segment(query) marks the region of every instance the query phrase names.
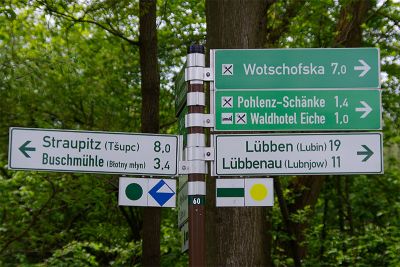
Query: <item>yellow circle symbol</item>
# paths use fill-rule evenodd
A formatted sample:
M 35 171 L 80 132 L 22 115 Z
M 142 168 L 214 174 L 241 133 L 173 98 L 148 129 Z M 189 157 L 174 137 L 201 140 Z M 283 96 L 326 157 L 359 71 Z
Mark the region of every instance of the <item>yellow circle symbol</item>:
M 268 193 L 266 186 L 263 184 L 255 184 L 251 187 L 250 192 L 250 194 L 253 199 L 257 201 L 261 201 L 265 199 Z

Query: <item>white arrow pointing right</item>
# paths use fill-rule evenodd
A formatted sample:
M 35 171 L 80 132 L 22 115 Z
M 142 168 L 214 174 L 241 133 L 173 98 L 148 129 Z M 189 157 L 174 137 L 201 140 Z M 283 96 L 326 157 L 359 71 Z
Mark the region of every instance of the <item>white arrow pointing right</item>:
M 359 107 L 354 110 L 357 112 L 365 112 L 361 115 L 360 119 L 361 117 L 362 119 L 368 116 L 368 115 L 372 110 L 372 108 L 364 101 L 360 101 L 360 102 L 363 106 L 364 107 Z
M 362 70 L 362 71 L 359 75 L 359 77 L 364 77 L 365 75 L 371 68 L 364 60 L 360 59 L 358 61 L 363 65 L 361 66 L 354 66 L 354 70 Z

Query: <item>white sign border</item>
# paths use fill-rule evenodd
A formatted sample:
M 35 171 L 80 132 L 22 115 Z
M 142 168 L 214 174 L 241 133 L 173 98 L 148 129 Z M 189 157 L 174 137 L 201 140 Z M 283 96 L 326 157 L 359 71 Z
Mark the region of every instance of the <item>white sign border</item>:
M 55 129 L 35 128 L 13 127 L 9 127 L 9 139 L 8 162 L 8 168 L 11 170 L 36 171 L 63 172 L 61 173 L 87 173 L 96 174 L 94 173 L 111 174 L 125 175 L 136 176 L 151 176 L 158 177 L 156 176 L 174 177 L 178 175 L 179 151 L 178 136 L 176 135 L 159 134 L 141 133 L 114 132 L 98 131 L 73 130 L 65 129 Z M 176 161 L 175 170 L 173 174 L 147 173 L 141 173 L 119 172 L 95 171 L 67 170 L 60 169 L 34 168 L 30 168 L 12 167 L 11 163 L 12 145 L 12 130 L 43 131 L 66 132 L 80 133 L 99 134 L 127 135 L 134 136 L 151 136 L 172 137 L 176 139 L 176 156 L 175 154 Z
M 212 167 L 212 175 L 219 177 L 242 177 L 247 176 L 251 177 L 256 176 L 272 176 L 270 177 L 279 176 L 288 176 L 303 175 L 301 176 L 310 175 L 345 175 L 347 174 L 352 175 L 375 174 L 384 174 L 383 144 L 383 134 L 380 132 L 351 132 L 347 133 L 345 132 L 317 133 L 285 133 L 279 134 L 275 133 L 269 134 L 216 134 L 212 139 L 214 143 L 215 151 L 214 161 Z M 380 135 L 380 170 L 379 172 L 319 172 L 297 173 L 251 173 L 229 174 L 221 174 L 217 173 L 217 141 L 218 137 L 222 137 L 226 136 L 228 137 L 235 136 L 233 137 L 248 136 L 306 136 L 309 135 Z

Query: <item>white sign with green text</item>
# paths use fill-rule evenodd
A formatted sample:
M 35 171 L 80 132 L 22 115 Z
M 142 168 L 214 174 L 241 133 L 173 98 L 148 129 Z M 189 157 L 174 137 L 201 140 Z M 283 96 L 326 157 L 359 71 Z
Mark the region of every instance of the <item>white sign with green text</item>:
M 216 176 L 235 175 L 286 175 L 297 174 L 301 175 L 316 174 L 354 174 L 383 173 L 382 134 L 375 132 L 367 132 L 365 133 L 352 133 L 346 134 L 342 133 L 328 134 L 323 133 L 313 134 L 276 134 L 254 135 L 215 135 L 215 158 L 214 171 Z
M 131 174 L 142 174 L 168 176 L 173 176 L 177 174 L 177 166 L 178 140 L 177 136 L 171 135 L 139 134 L 104 132 L 41 129 L 23 128 L 10 128 L 9 157 L 9 168 L 20 170 L 37 170 L 71 172 L 116 173 Z

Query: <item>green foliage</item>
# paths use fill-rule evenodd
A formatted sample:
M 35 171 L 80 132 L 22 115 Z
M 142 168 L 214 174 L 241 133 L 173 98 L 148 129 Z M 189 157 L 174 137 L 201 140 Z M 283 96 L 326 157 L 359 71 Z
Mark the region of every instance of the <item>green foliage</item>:
M 100 243 L 90 242 L 79 242 L 73 241 L 60 249 L 56 250 L 51 257 L 42 264 L 36 265 L 39 266 L 75 267 L 86 266 L 128 266 L 133 264 L 133 255 L 140 255 L 141 243 L 128 243 L 121 246 L 117 246 L 107 247 Z M 107 260 L 111 257 L 111 261 Z
M 9 1 L 0 7 L 0 260 L 0 266 L 140 266 L 141 242 L 132 240 L 135 234 L 117 205 L 117 177 L 104 175 L 63 174 L 7 171 L 8 128 L 12 126 L 138 132 L 140 128 L 141 103 L 138 40 L 138 1 Z M 399 158 L 400 128 L 399 53 L 400 45 L 399 18 L 400 4 L 392 1 L 372 1 L 373 7 L 363 27 L 363 45 L 381 48 L 385 155 L 385 174 L 372 176 L 328 177 L 315 208 L 307 207 L 290 216 L 292 223 L 307 224 L 305 240 L 300 244 L 308 250 L 303 266 L 399 266 L 400 236 L 400 179 Z M 161 81 L 160 111 L 161 133 L 176 133 L 177 129 L 174 111 L 173 76 L 181 67 L 188 44 L 195 42 L 205 43 L 206 26 L 204 1 L 180 1 L 158 1 L 158 44 Z M 294 1 L 281 1 L 274 2 L 268 13 L 267 27 L 272 32 L 280 32 L 274 46 L 279 47 L 331 47 L 335 39 L 342 5 L 351 1 L 306 1 L 297 7 L 295 16 L 286 21 L 284 15 Z M 164 209 L 161 231 L 161 266 L 186 266 L 188 261 L 187 253 L 181 253 L 176 209 Z M 288 243 L 295 238 L 288 234 L 277 203 L 272 210 L 272 250 L 274 266 L 294 266 Z M 293 205 L 298 195 L 286 188 L 294 177 L 281 177 L 285 199 L 288 205 Z M 140 225 L 140 208 L 131 212 Z
M 172 266 L 183 267 L 187 266 L 188 260 L 188 255 L 181 252 L 181 243 L 180 233 L 177 224 L 177 209 L 173 209 L 171 210 L 163 210 L 163 217 L 164 219 L 162 223 L 161 230 L 161 266 Z
M 0 9 L 0 97 L 2 102 L 0 110 L 0 266 L 27 266 L 131 266 L 140 264 L 141 243 L 131 241 L 135 235 L 117 205 L 117 176 L 64 174 L 7 171 L 8 128 L 13 126 L 51 128 L 97 130 L 127 132 L 138 132 L 140 128 L 141 99 L 140 90 L 140 72 L 138 48 L 138 2 L 126 1 L 91 1 L 89 6 L 79 1 L 33 1 L 28 4 L 23 1 L 12 1 Z M 162 84 L 160 110 L 162 132 L 175 133 L 174 97 L 171 88 L 174 69 L 179 68 L 187 46 L 181 41 L 193 37 L 192 28 L 202 24 L 198 33 L 204 37 L 204 9 L 204 3 L 166 2 L 159 7 L 159 35 Z M 162 266 L 186 266 L 188 257 L 180 252 L 180 238 L 176 223 L 176 210 L 163 211 L 162 242 Z M 187 13 L 186 7 L 193 9 L 193 15 L 171 17 L 170 14 Z M 140 220 L 140 209 L 128 214 L 136 214 L 131 219 Z M 185 29 L 172 25 L 192 25 Z
M 307 233 L 307 245 L 310 254 L 305 262 L 307 266 L 314 266 L 319 262 L 323 262 L 325 266 L 336 266 L 340 264 L 346 264 L 352 266 L 397 266 L 400 262 L 397 254 L 400 231 L 400 224 L 398 220 L 400 213 L 400 199 L 397 193 L 400 189 L 398 163 L 387 168 L 385 176 L 364 176 L 348 177 L 350 195 L 346 204 L 339 202 L 339 197 L 335 192 L 338 185 L 333 183 L 327 183 L 324 192 L 317 206 L 316 216 L 313 217 L 313 222 Z M 341 206 L 344 211 L 344 229 L 340 228 L 340 216 L 338 210 Z M 327 217 L 323 218 L 325 208 Z M 324 205 L 327 200 L 329 205 Z
M 283 33 L 280 38 L 278 45 L 282 47 L 294 48 L 323 47 L 331 47 L 335 36 L 336 28 L 340 6 L 333 1 L 327 0 L 323 0 L 321 1 L 305 1 L 304 5 L 299 5 L 299 8 L 297 16 L 287 22 L 290 25 L 287 32 Z M 272 16 L 271 24 L 272 29 L 276 30 L 276 27 L 281 27 L 284 25 L 279 25 L 279 22 L 284 19 L 283 17 L 287 9 L 287 5 L 292 3 L 289 1 L 278 1 L 271 10 Z
M 107 191 L 115 192 L 116 188 L 108 186 L 112 180 L 86 175 L 74 176 L 66 174 L 62 175 L 53 174 L 44 176 L 39 173 L 16 172 L 10 179 L 0 179 L 1 223 L 1 229 L 5 234 L 0 237 L 0 246 L 1 252 L 5 259 L 5 263 L 11 263 L 18 259 L 24 258 L 31 260 L 45 258 L 53 253 L 52 250 L 63 244 L 67 244 L 75 240 L 86 240 L 90 242 L 101 242 L 107 246 L 120 244 L 124 244 L 129 238 L 128 228 L 119 222 L 123 219 L 118 211 L 115 195 L 107 193 Z
M 307 256 L 303 261 L 303 266 L 399 266 L 398 250 L 400 206 L 398 193 L 400 189 L 399 156 L 400 105 L 399 76 L 399 15 L 400 5 L 391 1 L 371 2 L 375 5 L 371 10 L 369 17 L 363 27 L 364 32 L 363 45 L 380 48 L 382 63 L 382 98 L 384 125 L 385 159 L 385 175 L 352 176 L 340 178 L 341 195 L 338 191 L 337 177 L 327 177 L 322 193 L 313 212 L 306 208 L 291 216 L 292 222 L 301 223 L 306 222 L 306 239 L 300 244 L 307 249 Z M 298 15 L 291 20 L 289 30 L 282 35 L 276 45 L 282 47 L 331 47 L 336 34 L 340 11 L 345 1 L 307 1 L 298 10 Z M 278 207 L 273 208 L 273 261 L 276 266 L 294 266 L 288 241 L 295 240 L 293 236 L 288 235 Z M 270 11 L 269 29 L 281 26 L 282 15 L 286 10 L 291 1 L 278 1 Z M 285 190 L 284 195 L 289 206 L 297 196 L 289 190 Z M 285 189 L 291 177 L 280 179 Z

